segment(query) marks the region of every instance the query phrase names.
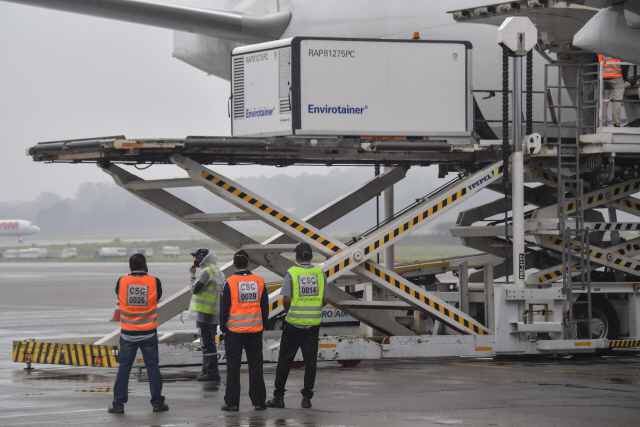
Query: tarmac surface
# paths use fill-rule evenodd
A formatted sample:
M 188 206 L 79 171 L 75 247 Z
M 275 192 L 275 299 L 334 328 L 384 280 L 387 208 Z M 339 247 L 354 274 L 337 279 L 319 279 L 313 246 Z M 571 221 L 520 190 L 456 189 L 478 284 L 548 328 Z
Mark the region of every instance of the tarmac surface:
M 128 271 L 125 263 L 0 263 L 0 426 L 66 425 L 71 426 L 309 426 L 362 426 L 366 427 L 452 425 L 477 426 L 640 426 L 640 356 L 631 352 L 614 353 L 611 357 L 482 359 L 474 358 L 415 359 L 364 361 L 354 368 L 345 368 L 334 362 L 319 362 L 312 410 L 299 408 L 303 370 L 291 370 L 285 409 L 253 410 L 247 395 L 248 381 L 246 369 L 242 373 L 243 391 L 240 412 L 228 413 L 219 410 L 223 403 L 225 368 L 221 366 L 222 384 L 196 382 L 197 367 L 163 369 L 164 393 L 170 411 L 153 414 L 149 401 L 148 383 L 145 374 L 131 376 L 129 401 L 125 414 L 108 414 L 116 369 L 70 367 L 36 364 L 33 371 L 24 370 L 24 365 L 11 362 L 11 342 L 15 340 L 107 334 L 117 328 L 116 322 L 110 322 L 115 302 L 115 280 Z M 165 297 L 186 287 L 188 264 L 150 264 L 150 273 L 162 278 Z M 174 319 L 160 328 L 161 332 L 194 330 L 193 321 Z M 270 396 L 275 376 L 275 364 L 266 364 L 265 381 Z

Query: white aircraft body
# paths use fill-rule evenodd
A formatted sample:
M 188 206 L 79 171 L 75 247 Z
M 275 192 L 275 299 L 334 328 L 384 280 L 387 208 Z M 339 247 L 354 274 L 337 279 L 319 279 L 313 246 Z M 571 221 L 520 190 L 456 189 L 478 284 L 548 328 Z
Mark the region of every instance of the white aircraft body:
M 640 62 L 640 2 L 636 0 L 584 0 L 585 4 L 604 8 L 585 25 L 574 37 L 574 45 L 581 48 L 608 55 L 618 59 L 636 64 Z
M 541 90 L 543 67 L 551 54 L 576 55 L 572 46 L 573 36 L 598 12 L 598 8 L 575 5 L 554 0 L 523 0 L 487 7 L 487 0 L 348 0 L 161 0 L 151 1 L 129 0 L 0 0 L 165 28 L 174 30 L 174 47 L 173 56 L 207 73 L 228 80 L 230 76 L 230 51 L 237 46 L 299 36 L 313 36 L 351 38 L 412 38 L 413 32 L 418 31 L 422 39 L 437 40 L 464 40 L 473 43 L 473 87 L 476 92 L 474 98 L 484 119 L 497 121 L 493 124 L 494 136 L 490 130 L 483 138 L 495 138 L 499 131 L 501 115 L 500 96 L 490 95 L 488 91 L 501 89 L 501 68 L 502 48 L 497 44 L 496 27 L 508 16 L 530 16 L 539 29 L 538 54 L 534 59 L 534 72 L 535 90 Z M 534 98 L 534 121 L 541 121 L 543 112 L 541 96 Z M 462 17 L 469 15 L 448 12 L 475 8 L 468 25 Z M 456 84 L 443 75 L 443 84 Z M 486 17 L 495 19 L 482 21 Z
M 18 237 L 20 238 L 24 236 L 36 234 L 36 233 L 40 232 L 40 228 L 31 222 L 29 221 L 17 219 L 10 219 L 6 220 L 0 219 L 0 237 Z

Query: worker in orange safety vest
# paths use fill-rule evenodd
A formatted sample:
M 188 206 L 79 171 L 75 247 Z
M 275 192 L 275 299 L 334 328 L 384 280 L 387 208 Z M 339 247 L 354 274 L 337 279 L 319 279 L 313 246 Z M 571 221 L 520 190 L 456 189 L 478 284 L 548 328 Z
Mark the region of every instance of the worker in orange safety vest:
M 129 258 L 130 274 L 119 279 L 115 290 L 120 304 L 121 324 L 120 348 L 118 361 L 119 366 L 114 388 L 114 399 L 108 410 L 109 413 L 124 413 L 124 405 L 128 400 L 128 382 L 131 369 L 139 348 L 142 354 L 147 373 L 151 395 L 151 402 L 154 412 L 168 411 L 169 407 L 165 403 L 165 398 L 162 394 L 163 381 L 159 366 L 157 323 L 158 302 L 163 294 L 160 280 L 147 274 L 148 268 L 144 255 L 137 253 Z
M 611 98 L 613 114 L 612 115 L 614 127 L 620 127 L 621 121 L 621 111 L 622 103 L 620 102 L 624 97 L 626 74 L 628 66 L 622 66 L 620 60 L 602 54 L 598 54 L 598 61 L 602 64 L 603 92 L 601 122 L 602 127 L 607 126 L 609 121 L 608 106 Z
M 249 395 L 255 410 L 266 410 L 266 390 L 263 374 L 262 338 L 264 326 L 268 320 L 269 311 L 268 296 L 263 279 L 249 270 L 249 261 L 248 254 L 242 250 L 234 255 L 233 262 L 235 274 L 227 278 L 223 286 L 220 310 L 220 328 L 224 335 L 226 357 L 227 361 L 227 380 L 225 398 L 225 404 L 220 408 L 224 411 L 238 411 L 240 398 L 240 371 L 243 347 L 246 354 L 249 373 Z

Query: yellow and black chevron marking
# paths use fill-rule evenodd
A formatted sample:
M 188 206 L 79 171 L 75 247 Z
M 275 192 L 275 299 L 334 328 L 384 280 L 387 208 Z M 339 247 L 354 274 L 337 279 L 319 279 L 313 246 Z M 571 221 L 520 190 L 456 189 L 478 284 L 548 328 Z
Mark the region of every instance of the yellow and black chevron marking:
M 563 242 L 563 239 L 554 237 L 550 237 L 549 242 L 550 240 L 550 243 L 558 246 L 562 246 Z M 579 246 L 575 244 L 571 244 L 571 248 L 575 248 Z
M 273 311 L 274 310 L 283 305 L 283 299 L 281 296 L 281 298 L 274 302 L 270 304 L 269 305 L 269 312 Z
M 347 258 L 347 259 L 341 262 L 335 266 L 324 272 L 325 273 L 328 279 L 330 277 L 347 266 L 351 264 L 351 258 Z
M 612 193 L 614 198 L 624 193 L 631 192 L 640 188 L 640 182 L 636 182 L 615 188 Z M 584 206 L 585 206 L 604 200 L 604 192 L 599 192 L 601 193 L 587 198 L 583 202 Z M 565 211 L 576 209 L 576 202 L 572 202 L 565 206 Z M 623 201 L 623 205 L 627 206 L 626 205 Z M 634 210 L 638 208 L 633 207 Z
M 615 200 L 614 202 L 631 209 L 635 210 L 640 211 L 640 204 L 637 203 L 632 200 L 631 200 L 624 198 L 623 199 Z
M 444 198 L 430 208 L 414 217 L 363 249 L 363 252 L 365 256 L 407 231 L 452 203 L 468 194 L 467 186 Z M 328 278 L 352 263 L 351 259 L 349 258 L 326 271 L 325 273 Z M 491 178 L 494 178 L 503 173 L 503 166 L 499 166 L 490 172 Z
M 640 251 L 640 243 L 637 243 L 633 245 L 631 250 L 627 251 L 623 248 L 620 249 L 616 251 L 613 252 L 621 255 L 625 255 L 627 253 L 631 253 L 635 252 Z
M 119 352 L 119 346 L 48 343 L 39 342 L 13 341 L 13 361 L 23 363 L 29 362 L 33 363 L 52 364 L 84 366 L 112 367 L 116 367 L 117 363 L 117 359 L 113 352 Z
M 434 309 L 441 313 L 452 320 L 450 324 L 453 328 L 458 329 L 462 332 L 467 333 L 467 331 L 457 328 L 456 328 L 455 324 L 461 325 L 471 330 L 476 334 L 481 335 L 489 335 L 488 331 L 474 323 L 472 323 L 445 307 L 437 303 L 399 281 L 379 270 L 369 263 L 366 262 L 360 265 L 371 273 L 374 274 L 395 287 Z
M 544 275 L 541 275 L 538 279 L 540 283 L 546 282 L 557 278 L 562 276 L 564 271 L 562 268 L 551 272 L 550 272 Z M 571 267 L 571 271 L 578 271 L 578 268 L 574 267 Z
M 240 199 L 256 207 L 294 229 L 337 253 L 341 251 L 341 249 L 333 243 L 310 230 L 260 201 L 245 193 L 237 189 L 231 185 L 203 170 L 201 177 L 223 189 Z
M 640 347 L 640 340 L 611 340 L 608 345 L 612 348 L 617 348 L 636 347 Z
M 640 243 L 636 243 L 632 245 L 632 249 L 628 250 L 626 250 L 623 248 L 617 250 L 612 252 L 620 255 L 624 255 L 627 253 L 631 253 L 635 252 L 640 251 Z M 557 238 L 555 237 L 551 237 L 550 239 L 550 243 L 560 246 L 562 245 L 562 239 Z M 571 247 L 573 248 L 577 247 L 577 245 L 572 243 Z
M 543 171 L 539 171 L 538 173 L 538 177 L 544 180 L 546 180 L 552 183 L 557 184 L 558 182 L 557 177 L 555 174 L 548 172 Z M 573 190 L 577 189 L 576 188 L 576 183 L 574 182 L 568 182 L 564 185 Z M 583 188 L 588 191 L 589 187 L 589 186 L 587 182 L 583 183 Z
M 557 183 L 557 180 L 556 175 L 548 172 L 543 171 L 539 171 L 538 173 L 538 177 L 545 180 L 549 181 L 553 183 Z
M 599 230 L 608 231 L 606 230 L 631 231 L 640 230 L 640 223 L 593 223 L 593 230 Z
M 79 389 L 75 390 L 76 392 L 97 393 L 110 393 L 114 391 L 114 387 L 99 387 L 98 385 L 98 387 L 90 389 Z
M 625 268 L 632 270 L 636 272 L 640 272 L 640 264 L 629 261 L 615 257 L 609 262 L 611 262 L 619 266 Z M 589 253 L 590 257 L 598 259 L 602 261 L 605 258 L 606 254 L 595 250 Z
M 637 183 L 631 183 L 624 186 L 619 187 L 614 190 L 613 195 L 615 196 L 619 195 L 623 193 L 632 192 L 630 191 L 636 190 L 640 188 L 640 182 L 635 182 Z
M 594 195 L 584 199 L 583 202 L 583 206 L 588 206 L 594 203 L 602 201 L 604 199 L 604 195 L 605 194 L 601 193 L 600 194 Z M 572 202 L 566 205 L 565 206 L 565 211 L 569 211 L 574 210 L 577 208 L 577 202 Z
M 363 253 L 367 255 L 401 234 L 413 227 L 455 201 L 463 197 L 468 193 L 466 187 L 442 200 L 425 212 L 423 212 L 396 228 L 383 237 L 373 243 L 367 247 L 363 249 Z

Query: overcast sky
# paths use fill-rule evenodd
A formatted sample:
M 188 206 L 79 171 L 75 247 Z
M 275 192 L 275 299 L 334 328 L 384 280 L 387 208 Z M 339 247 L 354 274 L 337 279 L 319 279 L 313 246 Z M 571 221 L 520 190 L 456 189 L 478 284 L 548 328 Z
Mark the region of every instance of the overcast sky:
M 34 163 L 24 152 L 36 142 L 115 135 L 125 135 L 130 138 L 169 137 L 184 137 L 188 135 L 229 135 L 230 123 L 227 114 L 228 82 L 206 74 L 172 57 L 173 31 L 32 7 L 0 2 L 0 142 L 2 149 L 0 160 L 0 202 L 31 200 L 43 191 L 51 191 L 64 196 L 73 196 L 82 181 L 110 181 L 109 177 L 92 164 L 79 165 Z M 278 169 L 267 167 L 215 167 L 229 177 L 301 173 L 303 168 Z M 180 172 L 176 166 L 152 166 L 145 177 L 162 178 L 177 176 Z M 328 168 L 316 167 L 311 170 L 316 173 L 326 173 Z

